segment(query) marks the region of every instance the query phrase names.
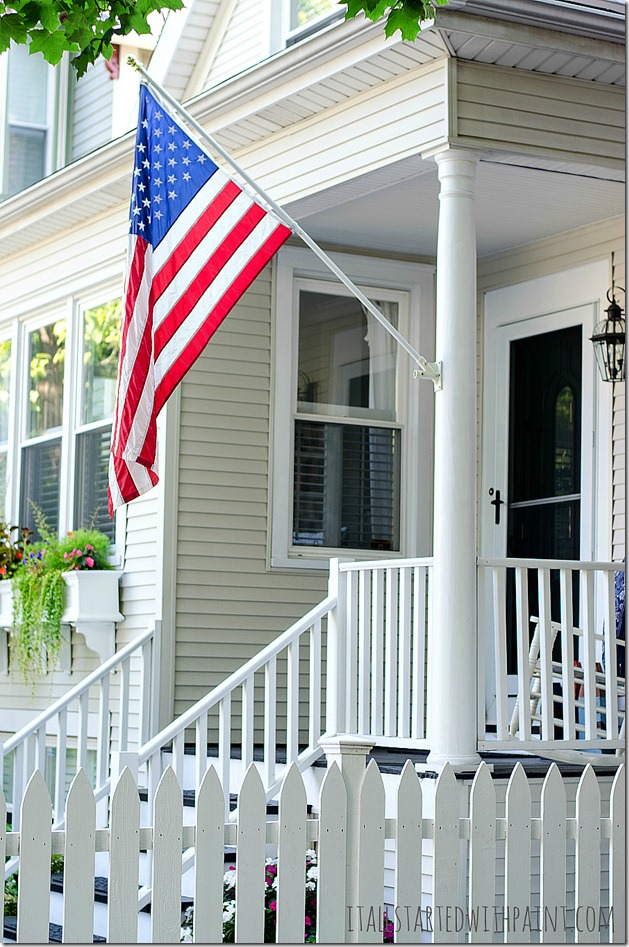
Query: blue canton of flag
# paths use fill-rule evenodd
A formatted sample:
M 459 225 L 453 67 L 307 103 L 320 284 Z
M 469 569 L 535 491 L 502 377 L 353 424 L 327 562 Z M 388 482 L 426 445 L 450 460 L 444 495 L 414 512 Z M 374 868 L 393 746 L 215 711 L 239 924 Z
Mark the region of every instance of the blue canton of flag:
M 212 160 L 159 105 L 150 92 L 142 86 L 138 132 L 136 142 L 130 220 L 130 232 L 142 236 L 156 248 L 176 218 L 218 168 Z

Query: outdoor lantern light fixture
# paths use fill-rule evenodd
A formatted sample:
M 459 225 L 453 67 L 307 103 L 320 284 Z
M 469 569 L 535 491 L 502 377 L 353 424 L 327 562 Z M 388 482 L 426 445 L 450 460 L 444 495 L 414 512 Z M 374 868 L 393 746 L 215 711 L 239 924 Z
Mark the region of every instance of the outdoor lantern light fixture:
M 615 300 L 614 286 L 607 292 L 607 298 L 610 304 L 606 311 L 606 318 L 595 326 L 594 333 L 591 339 L 594 345 L 595 355 L 603 381 L 623 381 L 625 377 L 625 326 L 624 311 Z

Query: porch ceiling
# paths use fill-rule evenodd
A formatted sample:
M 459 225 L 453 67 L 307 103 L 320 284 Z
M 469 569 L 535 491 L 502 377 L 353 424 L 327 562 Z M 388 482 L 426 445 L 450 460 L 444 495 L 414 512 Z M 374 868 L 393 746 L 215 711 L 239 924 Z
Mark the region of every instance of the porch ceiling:
M 624 207 L 624 182 L 595 174 L 576 173 L 569 163 L 539 168 L 519 164 L 520 159 L 480 160 L 477 174 L 476 217 L 479 256 L 484 256 L 620 215 Z M 436 163 L 417 157 L 382 169 L 293 204 L 287 209 L 315 239 L 331 244 L 432 257 L 436 254 L 438 207 L 438 185 Z

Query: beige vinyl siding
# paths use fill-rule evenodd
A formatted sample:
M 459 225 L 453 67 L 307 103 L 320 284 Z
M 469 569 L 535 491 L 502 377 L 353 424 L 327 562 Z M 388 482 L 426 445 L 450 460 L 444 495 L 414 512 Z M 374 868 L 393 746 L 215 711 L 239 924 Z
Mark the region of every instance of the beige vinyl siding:
M 624 165 L 625 91 L 617 87 L 499 67 L 459 61 L 457 67 L 456 141 L 460 144 L 491 145 L 518 153 L 547 152 L 555 156 L 622 169 Z
M 479 417 L 482 407 L 482 294 L 490 290 L 568 269 L 595 260 L 608 259 L 610 264 L 610 286 L 612 257 L 613 252 L 616 285 L 624 286 L 624 217 L 617 217 L 555 237 L 542 240 L 479 260 L 478 270 L 479 310 L 481 316 L 479 320 L 478 377 Z M 625 394 L 623 385 L 615 385 L 611 434 L 612 442 L 612 536 L 609 554 L 617 561 L 625 558 Z
M 92 151 L 110 140 L 112 134 L 113 83 L 102 59 L 93 64 L 82 77 L 74 82 L 71 95 L 70 162 Z
M 175 712 L 177 716 L 323 598 L 326 590 L 326 575 L 267 569 L 269 514 L 269 458 L 271 334 L 271 267 L 267 267 L 225 320 L 183 382 L 181 399 L 177 571 L 175 688 Z

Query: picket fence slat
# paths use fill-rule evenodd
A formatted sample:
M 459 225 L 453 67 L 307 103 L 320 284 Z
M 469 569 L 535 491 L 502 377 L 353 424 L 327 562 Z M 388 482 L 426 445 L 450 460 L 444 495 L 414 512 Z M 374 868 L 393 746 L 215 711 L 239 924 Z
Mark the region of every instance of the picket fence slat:
M 265 883 L 264 874 L 266 835 L 266 800 L 263 784 L 255 766 L 251 764 L 247 771 L 241 787 L 238 811 L 237 838 L 236 887 L 236 941 L 243 943 L 264 943 L 264 907 Z
M 433 891 L 433 900 L 436 905 L 455 905 L 460 903 L 461 895 L 459 878 L 460 856 L 459 823 L 459 795 L 455 776 L 450 764 L 446 763 L 439 776 L 436 786 L 433 839 L 433 862 L 434 868 Z M 433 942 L 448 942 L 451 935 L 443 928 L 435 927 Z
M 362 782 L 359 800 L 358 860 L 358 905 L 354 906 L 353 925 L 358 934 L 356 939 L 361 943 L 382 943 L 381 919 L 384 885 L 385 796 L 384 785 L 376 761 L 372 760 L 367 767 Z M 356 907 L 362 908 L 362 913 L 357 915 Z
M 626 827 L 625 768 L 623 764 L 617 771 L 612 787 L 610 799 L 610 811 L 611 833 L 609 852 L 609 880 L 610 906 L 613 911 L 613 943 L 626 943 L 626 901 L 625 874 L 626 840 L 625 835 Z
M 277 922 L 276 939 L 278 943 L 298 943 L 303 940 L 304 932 L 305 900 L 305 850 L 306 795 L 302 778 L 294 762 L 289 768 L 279 795 L 278 854 L 279 871 L 277 878 Z
M 600 873 L 601 851 L 600 837 L 601 799 L 599 787 L 592 767 L 588 764 L 579 782 L 576 799 L 576 817 L 578 824 L 576 843 L 575 890 L 575 903 L 582 912 L 594 909 L 594 917 L 599 918 L 600 902 Z M 600 942 L 599 930 L 587 924 L 577 924 L 575 941 L 579 943 L 592 942 Z
M 92 941 L 94 916 L 93 879 L 95 872 L 95 845 L 96 805 L 93 791 L 85 770 L 79 769 L 71 785 L 66 803 L 65 836 L 63 925 L 63 943 L 88 943 Z
M 216 943 L 222 941 L 223 921 L 223 874 L 225 835 L 224 818 L 224 801 L 223 792 L 218 775 L 214 766 L 210 765 L 200 785 L 196 800 L 196 844 L 193 930 L 195 943 Z
M 320 809 L 318 859 L 319 875 L 317 895 L 317 942 L 322 943 L 339 943 L 345 941 L 346 909 L 346 859 L 347 839 L 346 830 L 347 808 L 347 792 L 339 766 L 334 762 L 325 775 L 320 792 Z
M 554 924 L 555 910 L 561 910 L 566 903 L 566 796 L 564 784 L 557 766 L 554 762 L 549 769 L 542 787 L 541 798 L 541 814 L 542 824 L 540 874 L 540 890 L 542 925 L 543 929 L 541 937 L 543 942 L 563 942 L 565 935 L 562 924 Z
M 396 866 L 395 905 L 402 909 L 402 920 L 394 934 L 396 943 L 417 943 L 415 921 L 421 906 L 422 855 L 422 793 L 421 784 L 411 761 L 405 763 L 398 788 L 397 799 Z
M 19 941 L 29 943 L 49 943 L 50 883 L 51 831 L 51 799 L 41 771 L 35 770 L 25 790 L 21 808 L 20 876 L 18 892 L 18 909 L 17 936 Z
M 140 820 L 140 801 L 133 776 L 129 768 L 125 767 L 116 785 L 111 801 L 110 836 L 110 878 L 108 892 L 107 937 L 109 943 L 136 943 L 138 930 L 138 903 Z
M 470 804 L 469 896 L 469 910 L 482 912 L 484 906 L 495 904 L 495 866 L 496 844 L 495 838 L 496 796 L 494 785 L 487 763 L 481 762 L 476 772 L 471 789 Z M 487 937 L 482 924 L 471 925 L 470 942 L 484 942 Z
M 173 768 L 168 766 L 159 783 L 154 802 L 154 831 L 152 869 L 152 898 L 151 927 L 153 943 L 173 943 L 179 940 L 181 905 L 181 878 L 182 874 L 181 861 L 183 824 L 182 792 Z
M 505 890 L 505 903 L 514 916 L 517 910 L 518 917 L 524 918 L 530 906 L 531 872 L 531 796 L 529 784 L 522 764 L 517 762 L 509 780 L 506 796 Z M 505 941 L 509 943 L 530 943 L 530 927 L 517 931 L 510 924 L 505 934 Z

